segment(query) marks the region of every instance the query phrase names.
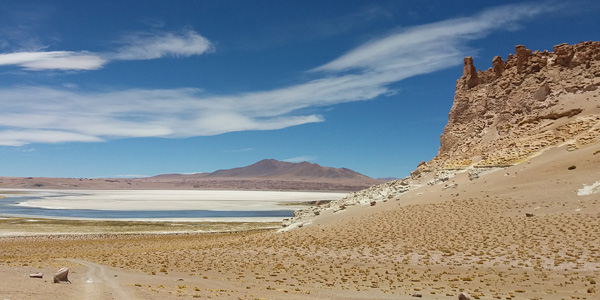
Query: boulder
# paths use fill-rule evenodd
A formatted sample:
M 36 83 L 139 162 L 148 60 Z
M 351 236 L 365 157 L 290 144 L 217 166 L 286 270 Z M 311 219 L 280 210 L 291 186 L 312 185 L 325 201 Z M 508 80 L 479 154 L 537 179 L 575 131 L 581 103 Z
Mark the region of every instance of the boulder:
M 597 89 L 597 85 L 593 84 L 592 84 L 585 86 L 583 89 L 583 91 L 595 91 Z
M 541 101 L 545 100 L 550 93 L 551 92 L 550 88 L 548 84 L 543 84 L 545 85 L 540 86 L 536 92 L 534 94 L 534 99 L 536 100 Z
M 70 283 L 69 279 L 68 278 L 69 268 L 65 267 L 61 268 L 60 268 L 54 276 L 53 281 L 55 283 L 66 282 Z
M 458 299 L 461 300 L 471 300 L 471 296 L 467 293 L 466 292 L 462 292 L 458 295 Z

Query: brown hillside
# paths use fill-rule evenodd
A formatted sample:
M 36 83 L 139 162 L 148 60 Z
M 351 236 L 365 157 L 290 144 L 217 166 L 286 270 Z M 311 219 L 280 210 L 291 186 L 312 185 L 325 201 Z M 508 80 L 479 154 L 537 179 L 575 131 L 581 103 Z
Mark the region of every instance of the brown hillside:
M 216 171 L 212 173 L 180 174 L 164 174 L 146 178 L 95 178 L 91 179 L 75 178 L 32 178 L 0 177 L 0 188 L 52 189 L 100 189 L 104 190 L 115 189 L 204 189 L 231 190 L 282 190 L 305 191 L 357 191 L 384 182 L 381 180 L 373 179 L 348 169 L 325 167 L 308 162 L 296 163 L 283 162 L 271 159 L 266 159 L 245 167 Z
M 285 162 L 272 159 L 266 159 L 245 167 L 216 171 L 208 175 L 210 177 L 260 177 L 279 178 L 284 177 L 288 178 L 292 177 L 318 179 L 316 178 L 341 179 L 371 179 L 369 177 L 345 168 L 340 168 L 324 167 L 317 164 L 307 162 L 295 163 Z

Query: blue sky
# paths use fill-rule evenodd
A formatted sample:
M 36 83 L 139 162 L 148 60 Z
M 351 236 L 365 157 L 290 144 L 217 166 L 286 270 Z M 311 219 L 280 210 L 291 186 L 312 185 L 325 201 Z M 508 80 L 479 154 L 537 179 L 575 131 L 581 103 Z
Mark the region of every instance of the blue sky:
M 600 2 L 591 0 L 530 2 L 514 1 L 127 1 L 3 1 L 0 18 L 0 176 L 97 177 L 204 172 L 247 165 L 266 158 L 298 162 L 306 160 L 326 166 L 350 168 L 372 177 L 405 177 L 420 161 L 434 158 L 439 146 L 439 139 L 451 108 L 456 80 L 462 73 L 463 56 L 474 56 L 476 68 L 488 69 L 495 54 L 506 58 L 518 43 L 537 50 L 552 49 L 553 45 L 599 39 L 600 35 Z

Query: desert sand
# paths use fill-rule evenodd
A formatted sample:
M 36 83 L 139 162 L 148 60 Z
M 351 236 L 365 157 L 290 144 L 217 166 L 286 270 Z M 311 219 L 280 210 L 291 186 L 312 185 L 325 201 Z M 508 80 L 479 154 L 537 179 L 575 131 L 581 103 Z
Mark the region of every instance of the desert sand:
M 1 238 L 2 258 L 0 272 L 4 280 L 3 297 L 10 299 L 41 299 L 50 295 L 63 295 L 67 299 L 123 299 L 219 298 L 226 299 L 408 299 L 417 292 L 427 299 L 455 299 L 462 290 L 468 292 L 476 299 L 597 299 L 597 282 L 600 278 L 600 194 L 594 184 L 600 177 L 600 145 L 594 145 L 571 152 L 562 147 L 553 148 L 523 163 L 483 175 L 471 182 L 465 172 L 453 178 L 456 188 L 446 189 L 441 185 L 416 189 L 397 198 L 371 206 L 354 206 L 328 216 L 317 218 L 302 228 L 280 233 L 271 230 L 216 234 L 128 235 L 72 235 Z M 52 284 L 49 278 L 61 266 L 72 267 L 71 284 Z M 45 279 L 28 278 L 29 273 L 44 272 Z

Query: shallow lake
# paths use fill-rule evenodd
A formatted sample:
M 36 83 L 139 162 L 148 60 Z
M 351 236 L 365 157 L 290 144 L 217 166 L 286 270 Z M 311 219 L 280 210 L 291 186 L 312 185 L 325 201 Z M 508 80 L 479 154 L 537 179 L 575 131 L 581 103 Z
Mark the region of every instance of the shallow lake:
M 306 192 L 255 191 L 158 190 L 99 190 L 95 191 L 81 190 L 11 190 L 2 195 L 6 198 L 0 199 L 0 216 L 20 216 L 52 218 L 129 220 L 226 221 L 278 221 L 293 215 L 293 211 L 302 207 L 299 203 L 303 202 L 325 200 L 335 200 L 344 197 L 346 193 Z

